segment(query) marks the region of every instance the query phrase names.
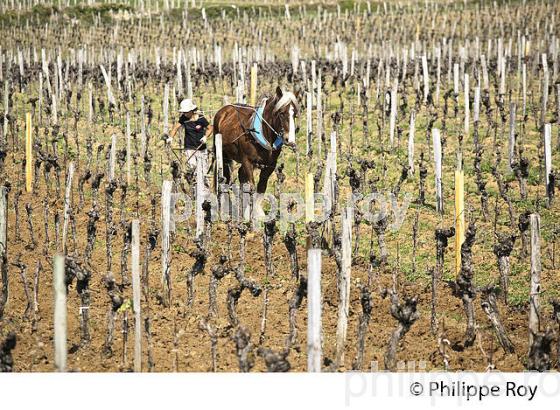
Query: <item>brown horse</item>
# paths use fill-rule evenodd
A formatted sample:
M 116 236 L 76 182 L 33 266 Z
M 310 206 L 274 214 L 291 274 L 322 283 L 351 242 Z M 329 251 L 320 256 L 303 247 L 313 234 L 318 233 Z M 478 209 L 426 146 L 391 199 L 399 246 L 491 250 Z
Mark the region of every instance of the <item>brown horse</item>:
M 294 148 L 294 143 L 288 141 L 290 122 L 290 111 L 295 118 L 298 112 L 298 105 L 296 97 L 290 92 L 283 92 L 278 86 L 272 98 L 267 99 L 263 110 L 262 133 L 270 145 L 270 150 L 257 143 L 251 133 L 252 125 L 251 121 L 255 112 L 255 108 L 250 106 L 234 104 L 224 106 L 215 114 L 213 133 L 222 135 L 222 142 L 224 177 L 227 183 L 231 183 L 232 161 L 241 164 L 238 175 L 240 184 L 249 182 L 254 189 L 255 183 L 253 172 L 256 167 L 260 169 L 259 181 L 257 187 L 257 193 L 266 193 L 268 179 L 275 169 L 282 146 L 277 148 L 273 147 L 274 142 L 280 138 L 283 143 Z

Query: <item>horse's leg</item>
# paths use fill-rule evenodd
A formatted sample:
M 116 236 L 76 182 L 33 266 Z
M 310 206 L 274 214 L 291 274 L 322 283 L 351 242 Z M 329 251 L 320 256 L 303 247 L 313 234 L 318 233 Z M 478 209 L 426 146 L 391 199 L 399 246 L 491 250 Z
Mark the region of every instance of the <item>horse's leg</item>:
M 255 185 L 254 181 L 253 168 L 252 164 L 249 160 L 245 159 L 242 163 L 240 168 L 239 169 L 239 181 L 242 186 L 245 182 L 250 184 L 253 189 Z
M 223 162 L 223 173 L 224 179 L 226 184 L 231 184 L 232 161 L 228 159 L 224 159 Z
M 257 193 L 259 193 L 263 194 L 266 192 L 268 180 L 269 178 L 272 174 L 274 172 L 275 166 L 267 166 L 260 171 L 259 180 L 257 187 Z
M 245 170 L 243 166 L 239 166 L 241 167 L 238 170 L 238 177 L 240 185 L 242 185 L 248 182 L 248 178 Z
M 220 181 L 218 177 L 217 166 L 213 166 L 213 185 L 216 192 L 217 194 L 219 191 L 219 185 L 222 184 L 229 184 L 229 180 L 231 176 L 230 168 L 226 160 L 223 160 L 222 169 L 222 178 Z

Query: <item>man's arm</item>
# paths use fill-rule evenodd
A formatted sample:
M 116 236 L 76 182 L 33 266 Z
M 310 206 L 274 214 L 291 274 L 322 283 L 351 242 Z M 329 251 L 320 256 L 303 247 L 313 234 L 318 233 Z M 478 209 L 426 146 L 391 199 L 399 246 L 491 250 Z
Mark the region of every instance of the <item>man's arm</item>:
M 205 143 L 207 141 L 207 137 L 211 135 L 213 131 L 213 127 L 212 125 L 208 125 L 204 137 L 200 141 Z
M 170 132 L 169 136 L 172 138 L 174 138 L 178 131 L 181 127 L 182 125 L 180 123 L 176 123 Z

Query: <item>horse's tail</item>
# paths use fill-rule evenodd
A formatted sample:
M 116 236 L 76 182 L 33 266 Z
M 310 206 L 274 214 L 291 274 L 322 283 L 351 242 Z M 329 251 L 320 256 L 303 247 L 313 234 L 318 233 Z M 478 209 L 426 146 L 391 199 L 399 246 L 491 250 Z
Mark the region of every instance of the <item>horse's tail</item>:
M 223 113 L 224 108 L 228 106 L 227 105 L 223 107 L 222 107 L 218 110 L 214 116 L 213 123 L 213 132 L 214 136 L 219 133 L 221 133 L 220 128 L 220 123 Z

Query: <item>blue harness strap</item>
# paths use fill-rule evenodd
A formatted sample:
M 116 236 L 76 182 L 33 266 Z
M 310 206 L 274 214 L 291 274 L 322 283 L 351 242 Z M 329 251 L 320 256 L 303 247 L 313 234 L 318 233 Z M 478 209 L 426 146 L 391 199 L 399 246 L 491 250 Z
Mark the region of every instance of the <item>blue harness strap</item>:
M 282 137 L 278 136 L 277 137 L 273 144 L 273 149 L 276 150 L 280 148 L 283 144 L 283 140 Z
M 251 134 L 252 134 L 257 143 L 267 150 L 276 150 L 280 148 L 283 144 L 283 140 L 281 136 L 278 135 L 271 148 L 271 146 L 264 136 L 262 128 L 263 118 L 264 104 L 257 108 L 253 117 Z

